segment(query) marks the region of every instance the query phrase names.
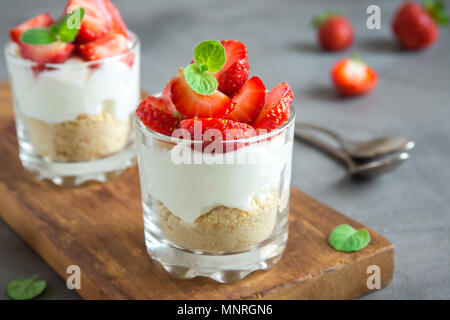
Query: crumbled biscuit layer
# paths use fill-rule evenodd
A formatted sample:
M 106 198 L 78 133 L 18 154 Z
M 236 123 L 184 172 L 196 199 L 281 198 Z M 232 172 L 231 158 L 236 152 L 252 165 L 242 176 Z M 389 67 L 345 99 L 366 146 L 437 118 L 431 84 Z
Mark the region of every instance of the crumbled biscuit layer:
M 122 149 L 127 143 L 130 135 L 131 121 L 119 121 L 107 111 L 97 115 L 81 114 L 75 120 L 58 123 L 48 123 L 35 118 L 27 117 L 28 132 L 33 146 L 35 150 L 39 155 L 51 158 L 52 160 L 69 162 L 72 161 L 85 161 L 103 157 L 114 153 Z
M 251 204 L 251 208 L 247 211 L 221 206 L 215 208 L 209 212 L 196 219 L 194 223 L 190 224 L 172 214 L 163 204 L 158 203 L 156 209 L 159 214 L 161 228 L 166 238 L 173 243 L 182 247 L 194 250 L 198 250 L 212 252 L 226 252 L 246 249 L 261 242 L 270 237 L 276 225 L 279 201 L 276 193 L 265 196 L 262 201 L 254 199 Z

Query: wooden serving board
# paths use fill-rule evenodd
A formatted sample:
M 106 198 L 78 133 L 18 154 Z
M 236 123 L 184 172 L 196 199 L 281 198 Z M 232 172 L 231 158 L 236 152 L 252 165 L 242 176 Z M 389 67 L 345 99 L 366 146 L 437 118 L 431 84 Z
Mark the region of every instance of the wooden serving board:
M 255 272 L 237 283 L 225 285 L 206 278 L 180 280 L 170 275 L 156 262 L 149 258 L 144 243 L 143 222 L 137 168 L 131 168 L 118 178 L 105 184 L 93 183 L 77 188 L 60 188 L 48 182 L 36 181 L 22 167 L 19 159 L 10 93 L 8 83 L 0 83 L 0 215 L 64 280 L 69 276 L 65 271 L 69 265 L 78 265 L 81 270 L 81 289 L 77 291 L 85 299 L 349 299 L 359 297 L 373 291 L 366 286 L 369 275 L 366 270 L 369 265 L 379 265 L 381 272 L 381 288 L 392 281 L 394 266 L 394 247 L 388 240 L 369 228 L 372 240 L 364 250 L 353 253 L 336 252 L 329 245 L 326 239 L 335 226 L 345 222 L 359 229 L 364 226 L 315 200 L 295 188 L 291 190 L 290 234 L 286 250 L 281 260 L 272 270 Z

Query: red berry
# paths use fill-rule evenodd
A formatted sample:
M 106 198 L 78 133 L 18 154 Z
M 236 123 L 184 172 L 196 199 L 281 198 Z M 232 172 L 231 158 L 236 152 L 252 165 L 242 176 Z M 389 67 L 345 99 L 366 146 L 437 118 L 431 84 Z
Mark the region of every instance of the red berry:
M 369 92 L 377 85 L 378 79 L 376 72 L 366 64 L 358 60 L 350 59 L 344 59 L 337 62 L 333 67 L 331 71 L 331 77 L 336 88 L 343 96 L 353 96 L 363 94 Z
M 231 112 L 234 107 L 234 104 L 231 99 L 224 94 L 217 90 L 209 95 L 200 94 L 194 91 L 185 80 L 183 69 L 181 68 L 177 76 L 171 80 L 170 93 L 171 99 L 176 108 L 184 117 L 189 118 L 197 117 L 204 118 L 220 118 L 225 116 Z
M 20 24 L 9 31 L 10 36 L 11 40 L 15 42 L 19 42 L 20 38 L 25 31 L 31 28 L 46 28 L 53 24 L 54 22 L 53 18 L 51 17 L 50 13 L 44 13 L 39 15 Z
M 65 13 L 67 14 L 78 8 L 83 8 L 85 11 L 77 38 L 77 42 L 81 43 L 96 40 L 108 34 L 111 30 L 113 26 L 113 20 L 107 9 L 106 4 L 103 0 L 69 0 L 66 6 Z
M 438 25 L 431 15 L 420 5 L 414 2 L 407 1 L 400 6 L 395 15 L 393 20 L 392 27 L 394 33 L 400 45 L 407 50 L 416 50 L 425 48 L 432 45 L 438 39 L 439 33 Z
M 77 45 L 77 52 L 80 56 L 86 60 L 91 61 L 113 56 L 124 53 L 128 50 L 127 39 L 124 35 L 111 33 L 99 39 Z
M 290 112 L 290 106 L 293 100 L 293 94 L 290 85 L 285 82 L 280 84 L 279 84 L 266 94 L 265 101 L 264 105 L 260 113 L 255 121 L 252 125 L 257 129 L 265 129 L 270 131 L 279 127 L 289 120 Z
M 337 51 L 345 49 L 352 45 L 354 38 L 354 34 L 353 27 L 351 23 L 346 17 L 332 14 L 325 14 L 316 18 L 312 21 L 318 29 L 317 34 L 318 40 L 323 49 L 331 51 Z
M 112 32 L 114 33 L 118 33 L 123 35 L 128 38 L 128 30 L 126 25 L 122 18 L 118 9 L 112 2 L 111 0 L 103 0 L 106 8 L 111 17 L 112 21 Z
M 221 43 L 224 47 L 226 52 L 226 61 L 222 69 L 214 75 L 218 81 L 219 85 L 218 90 L 231 97 L 242 87 L 247 80 L 249 75 L 249 71 L 248 56 L 246 46 L 242 42 L 231 40 L 222 40 Z
M 64 63 L 73 51 L 75 47 L 72 43 L 67 43 L 58 41 L 53 43 L 42 45 L 35 45 L 19 42 L 19 47 L 23 58 L 31 60 L 40 64 L 53 63 Z
M 179 124 L 179 119 L 173 116 L 167 111 L 166 106 L 163 99 L 150 96 L 142 100 L 137 109 L 136 113 L 143 123 L 152 130 L 168 136 L 171 136 L 174 130 L 178 128 Z
M 253 76 L 243 85 L 237 94 L 233 98 L 233 100 L 236 104 L 235 108 L 226 118 L 236 121 L 250 124 L 253 123 L 259 114 L 263 106 L 265 98 L 266 90 L 265 86 L 261 79 L 257 76 Z

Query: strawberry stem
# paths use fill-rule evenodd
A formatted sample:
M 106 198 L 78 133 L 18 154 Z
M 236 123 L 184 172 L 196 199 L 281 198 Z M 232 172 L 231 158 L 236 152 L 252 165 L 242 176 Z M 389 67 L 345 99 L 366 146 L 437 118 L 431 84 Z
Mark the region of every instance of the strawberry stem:
M 323 13 L 318 15 L 313 16 L 311 21 L 311 25 L 313 28 L 317 28 L 329 19 L 334 16 L 338 16 L 339 14 L 330 10 L 328 10 Z
M 449 14 L 445 11 L 445 4 L 443 0 L 424 0 L 424 8 L 437 23 L 442 26 L 448 26 L 450 23 L 450 18 Z

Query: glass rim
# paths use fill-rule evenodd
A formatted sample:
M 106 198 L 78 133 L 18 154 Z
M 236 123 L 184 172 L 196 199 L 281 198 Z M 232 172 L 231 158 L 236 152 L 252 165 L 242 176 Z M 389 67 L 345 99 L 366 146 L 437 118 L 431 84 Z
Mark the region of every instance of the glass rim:
M 253 143 L 261 141 L 271 137 L 279 135 L 282 132 L 290 128 L 295 121 L 295 109 L 291 104 L 290 111 L 290 116 L 287 122 L 286 122 L 281 126 L 264 134 L 252 136 L 248 138 L 239 139 L 235 140 L 224 140 L 220 142 L 226 144 L 231 142 L 236 143 Z M 134 112 L 132 115 L 136 128 L 142 132 L 147 136 L 160 139 L 165 142 L 174 143 L 203 143 L 203 141 L 195 140 L 191 140 L 183 139 L 165 135 L 148 128 Z M 154 96 L 159 96 L 162 94 L 158 94 Z
M 49 63 L 41 64 L 37 62 L 12 54 L 10 47 L 14 43 L 11 39 L 5 44 L 4 48 L 4 52 L 6 57 L 12 59 L 16 63 L 21 64 L 25 66 L 30 66 L 41 65 L 53 69 L 73 68 L 82 67 L 89 67 L 89 66 L 101 63 L 104 61 L 120 59 L 136 49 L 140 45 L 140 41 L 138 35 L 131 31 L 128 31 L 132 43 L 126 52 L 113 56 L 91 61 L 84 61 L 77 63 L 72 64 L 60 63 Z

